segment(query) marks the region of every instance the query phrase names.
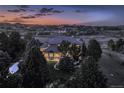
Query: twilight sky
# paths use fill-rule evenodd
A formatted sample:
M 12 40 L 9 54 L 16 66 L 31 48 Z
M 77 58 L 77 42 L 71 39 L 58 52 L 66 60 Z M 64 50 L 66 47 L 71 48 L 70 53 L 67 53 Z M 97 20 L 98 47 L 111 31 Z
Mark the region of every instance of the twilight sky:
M 39 5 L 32 5 L 28 6 L 24 5 L 20 6 L 14 6 L 10 5 L 2 6 L 1 4 L 0 9 L 0 22 L 3 23 L 16 23 L 29 24 L 33 24 L 50 25 L 67 24 L 74 24 L 91 25 L 124 25 L 124 6 L 97 6 L 89 5 L 91 6 L 77 5 L 70 5 L 62 6 L 58 5 L 58 6 L 51 5 L 47 6 Z

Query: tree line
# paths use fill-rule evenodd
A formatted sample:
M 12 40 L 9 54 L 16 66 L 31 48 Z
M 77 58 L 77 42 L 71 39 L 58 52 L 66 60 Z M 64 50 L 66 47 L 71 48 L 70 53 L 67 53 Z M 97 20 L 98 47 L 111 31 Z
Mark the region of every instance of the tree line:
M 108 42 L 108 49 L 113 51 L 122 52 L 123 52 L 124 48 L 124 40 L 120 38 L 121 39 L 119 39 L 116 41 L 115 41 L 112 39 L 111 38 Z

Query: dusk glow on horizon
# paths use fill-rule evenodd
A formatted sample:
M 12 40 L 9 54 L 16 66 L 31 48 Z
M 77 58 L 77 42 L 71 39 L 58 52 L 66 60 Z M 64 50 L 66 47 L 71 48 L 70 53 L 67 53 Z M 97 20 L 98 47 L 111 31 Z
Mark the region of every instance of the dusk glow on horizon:
M 72 6 L 72 5 L 61 6 L 57 5 L 58 6 L 50 5 L 47 6 L 43 5 L 33 5 L 25 6 L 27 5 L 17 6 L 8 5 L 2 6 L 1 4 L 0 9 L 0 23 L 14 23 L 29 24 L 33 24 L 48 25 L 52 25 L 69 24 L 73 24 L 90 25 L 124 25 L 124 6 L 93 6 L 76 5 Z

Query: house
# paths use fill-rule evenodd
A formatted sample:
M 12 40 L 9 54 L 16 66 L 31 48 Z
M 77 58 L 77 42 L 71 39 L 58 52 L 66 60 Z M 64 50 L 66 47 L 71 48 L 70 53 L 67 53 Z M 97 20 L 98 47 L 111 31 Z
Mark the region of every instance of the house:
M 62 53 L 58 50 L 58 47 L 63 40 L 71 42 L 73 44 L 81 45 L 82 42 L 79 40 L 73 37 L 67 36 L 56 36 L 51 38 L 50 38 L 40 47 L 40 51 L 42 51 L 47 61 L 52 62 L 59 62 L 60 58 L 62 57 Z

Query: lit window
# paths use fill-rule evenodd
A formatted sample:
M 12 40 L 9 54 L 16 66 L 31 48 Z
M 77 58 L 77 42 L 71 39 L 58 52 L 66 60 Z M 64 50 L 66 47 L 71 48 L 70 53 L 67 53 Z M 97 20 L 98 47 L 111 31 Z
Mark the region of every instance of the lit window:
M 54 59 L 54 53 L 49 53 L 49 59 L 52 60 Z

